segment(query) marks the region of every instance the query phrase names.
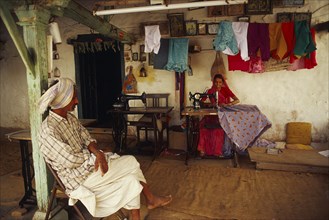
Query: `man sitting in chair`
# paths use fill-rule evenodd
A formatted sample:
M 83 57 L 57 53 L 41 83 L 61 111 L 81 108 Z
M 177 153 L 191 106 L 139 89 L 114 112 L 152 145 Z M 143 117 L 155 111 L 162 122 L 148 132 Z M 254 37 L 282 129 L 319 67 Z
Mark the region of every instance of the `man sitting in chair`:
M 39 101 L 39 109 L 42 114 L 50 107 L 49 115 L 43 122 L 38 136 L 40 149 L 45 159 L 57 173 L 66 188 L 66 193 L 70 196 L 70 201 L 79 200 L 84 204 L 92 216 L 97 217 L 105 217 L 117 212 L 121 207 L 130 210 L 134 220 L 140 219 L 140 195 L 141 191 L 145 195 L 148 209 L 152 209 L 169 204 L 172 199 L 171 195 L 167 196 L 158 196 L 153 194 L 150 190 L 138 163 L 134 156 L 121 156 L 110 153 L 105 153 L 97 149 L 97 144 L 96 140 L 92 138 L 86 128 L 82 126 L 77 118 L 70 112 L 74 110 L 76 105 L 78 104 L 77 93 L 74 82 L 67 78 L 60 78 L 57 82 L 48 89 L 42 96 Z

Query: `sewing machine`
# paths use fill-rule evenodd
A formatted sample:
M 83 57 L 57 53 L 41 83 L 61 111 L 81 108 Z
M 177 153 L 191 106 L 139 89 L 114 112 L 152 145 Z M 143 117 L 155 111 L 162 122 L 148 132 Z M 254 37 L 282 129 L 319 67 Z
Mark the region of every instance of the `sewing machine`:
M 144 104 L 145 107 L 146 105 L 146 94 L 144 91 L 140 96 L 136 95 L 130 95 L 122 94 L 119 98 L 118 96 L 118 101 L 113 104 L 113 107 L 119 109 L 129 110 L 129 101 L 132 100 L 141 100 Z
M 201 107 L 201 100 L 204 98 L 214 98 L 216 101 L 217 104 L 217 97 L 219 97 L 215 94 L 217 93 L 210 94 L 206 93 L 197 93 L 199 92 L 192 94 L 190 91 L 189 94 L 189 99 L 190 101 L 193 100 L 193 105 L 194 109 L 200 109 Z

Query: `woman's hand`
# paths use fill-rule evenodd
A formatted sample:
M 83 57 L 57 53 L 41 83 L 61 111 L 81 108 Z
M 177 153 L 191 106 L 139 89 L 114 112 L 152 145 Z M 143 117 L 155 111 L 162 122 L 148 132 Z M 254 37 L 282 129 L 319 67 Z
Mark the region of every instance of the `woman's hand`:
M 100 151 L 99 151 L 94 155 L 96 156 L 95 165 L 95 171 L 98 171 L 99 167 L 100 168 L 102 176 L 106 173 L 107 173 L 108 169 L 108 164 L 106 160 L 104 152 Z

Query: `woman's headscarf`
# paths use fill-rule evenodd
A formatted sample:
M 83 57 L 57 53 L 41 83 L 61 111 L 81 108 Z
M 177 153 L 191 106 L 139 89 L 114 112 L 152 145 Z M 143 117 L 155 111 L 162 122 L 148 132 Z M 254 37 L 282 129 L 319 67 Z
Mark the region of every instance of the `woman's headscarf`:
M 221 89 L 221 95 L 220 93 L 217 101 L 219 102 L 217 103 L 228 103 L 230 99 L 225 97 L 226 94 L 230 94 L 232 93 L 223 75 L 219 73 L 215 75 L 214 76 L 212 82 L 213 84 L 211 88 L 206 92 L 209 94 L 211 94 L 216 93 L 217 89 L 217 88 L 215 84 L 215 78 L 220 78 L 216 76 L 219 75 L 223 76 L 221 78 L 223 82 L 223 85 Z M 210 100 L 213 104 L 215 101 L 215 99 L 214 98 L 210 98 Z
M 74 86 L 75 84 L 71 79 L 67 78 L 60 78 L 57 83 L 49 88 L 40 98 L 38 104 L 40 113 L 42 114 L 46 111 L 48 106 L 50 106 L 52 110 L 53 109 L 57 109 L 62 108 L 68 105 L 72 99 L 73 98 L 74 90 Z
M 216 92 L 217 88 L 215 84 L 215 78 L 218 78 L 217 75 L 221 75 L 222 77 L 223 84 L 222 88 L 226 88 L 229 89 L 228 85 L 223 75 L 219 73 L 215 75 L 214 76 L 212 80 L 212 87 L 208 90 L 211 91 L 212 91 L 212 93 Z

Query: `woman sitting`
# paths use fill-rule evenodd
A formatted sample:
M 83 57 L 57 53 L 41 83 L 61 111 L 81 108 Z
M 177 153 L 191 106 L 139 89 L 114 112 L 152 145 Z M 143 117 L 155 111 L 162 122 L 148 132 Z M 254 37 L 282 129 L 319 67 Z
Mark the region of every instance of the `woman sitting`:
M 223 129 L 219 126 L 218 116 L 204 116 L 202 120 L 200 121 L 198 150 L 201 157 L 208 156 L 222 156 L 222 148 L 224 143 L 224 139 L 225 135 Z M 217 104 L 215 98 L 210 98 L 211 104 L 214 106 L 218 105 L 220 107 L 233 105 L 239 103 L 239 100 L 229 88 L 226 82 L 221 74 L 216 74 L 213 79 L 213 84 L 212 88 L 207 91 L 208 94 L 217 94 Z M 200 101 L 205 102 L 205 99 Z

